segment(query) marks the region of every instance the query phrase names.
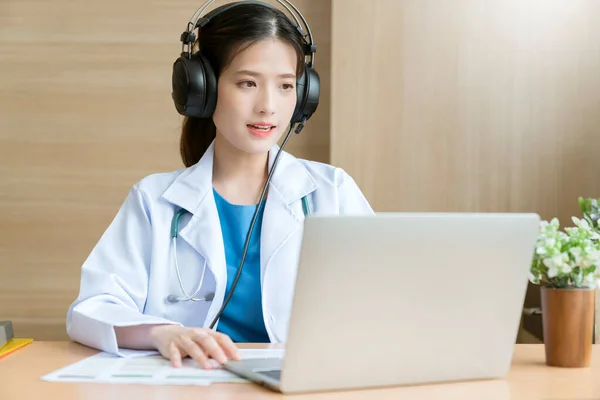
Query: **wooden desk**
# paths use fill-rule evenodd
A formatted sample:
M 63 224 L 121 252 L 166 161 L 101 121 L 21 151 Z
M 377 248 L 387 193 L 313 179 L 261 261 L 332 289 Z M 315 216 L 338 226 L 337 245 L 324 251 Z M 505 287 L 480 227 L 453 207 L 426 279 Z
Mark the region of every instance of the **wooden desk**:
M 516 345 L 513 366 L 506 379 L 406 387 L 283 396 L 256 385 L 243 383 L 215 384 L 206 387 L 196 386 L 165 386 L 77 383 L 53 383 L 41 381 L 39 377 L 96 353 L 96 351 L 71 342 L 35 342 L 0 360 L 0 399 L 42 399 L 47 397 L 61 399 L 112 399 L 167 399 L 208 398 L 212 400 L 247 399 L 268 399 L 284 397 L 319 399 L 367 399 L 371 400 L 400 399 L 488 399 L 567 400 L 600 399 L 600 345 L 595 345 L 592 367 L 587 369 L 561 369 L 544 366 L 544 345 Z

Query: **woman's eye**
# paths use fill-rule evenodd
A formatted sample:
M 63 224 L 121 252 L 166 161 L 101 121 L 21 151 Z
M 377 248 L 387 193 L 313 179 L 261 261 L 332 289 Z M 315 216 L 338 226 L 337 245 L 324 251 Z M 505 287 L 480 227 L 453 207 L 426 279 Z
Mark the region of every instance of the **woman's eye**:
M 294 89 L 294 85 L 292 84 L 284 84 L 283 87 L 284 90 L 292 90 Z
M 255 86 L 255 83 L 251 81 L 244 81 L 239 83 L 239 85 L 242 87 L 251 87 Z

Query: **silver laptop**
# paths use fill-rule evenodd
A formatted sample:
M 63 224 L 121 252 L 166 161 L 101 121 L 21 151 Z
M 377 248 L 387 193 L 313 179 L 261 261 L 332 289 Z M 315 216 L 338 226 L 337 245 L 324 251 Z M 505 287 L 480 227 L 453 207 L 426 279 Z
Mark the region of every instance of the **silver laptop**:
M 309 217 L 305 223 L 287 343 L 283 359 L 252 359 L 228 362 L 224 367 L 234 373 L 279 392 L 290 393 L 339 390 L 498 378 L 504 378 L 510 367 L 528 281 L 528 274 L 539 227 L 539 216 L 534 214 L 388 213 L 380 213 L 375 216 Z

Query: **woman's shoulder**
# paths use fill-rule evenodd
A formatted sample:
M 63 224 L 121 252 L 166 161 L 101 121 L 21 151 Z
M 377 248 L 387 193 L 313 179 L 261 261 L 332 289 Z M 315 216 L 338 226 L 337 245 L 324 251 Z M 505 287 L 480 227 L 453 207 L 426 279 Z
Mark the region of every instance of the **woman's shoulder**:
M 359 187 L 353 178 L 343 168 L 325 163 L 301 159 L 298 159 L 305 167 L 313 177 L 317 185 L 317 192 L 322 192 L 325 198 L 329 199 L 333 198 L 338 201 L 339 213 L 348 214 L 372 214 L 373 210 Z
M 149 197 L 154 198 L 161 196 L 176 179 L 180 175 L 188 168 L 181 169 L 168 172 L 159 172 L 150 174 L 145 176 L 134 183 L 132 189 L 140 192 Z
M 348 181 L 353 181 L 352 178 L 343 168 L 323 162 L 316 161 L 298 158 L 297 160 L 301 163 L 318 183 L 322 183 L 334 186 L 339 186 Z

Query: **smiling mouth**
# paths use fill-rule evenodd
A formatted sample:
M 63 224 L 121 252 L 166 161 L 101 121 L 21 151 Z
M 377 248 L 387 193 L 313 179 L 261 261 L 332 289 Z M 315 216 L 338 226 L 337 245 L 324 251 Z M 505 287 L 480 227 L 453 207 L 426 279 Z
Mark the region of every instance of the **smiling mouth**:
M 269 136 L 276 127 L 277 126 L 263 126 L 265 125 L 260 126 L 249 124 L 248 123 L 247 127 L 251 134 L 258 137 L 264 137 Z
M 272 129 L 276 127 L 274 126 L 260 126 L 249 124 L 247 126 L 253 129 L 260 130 L 258 131 L 263 131 L 267 132 Z

